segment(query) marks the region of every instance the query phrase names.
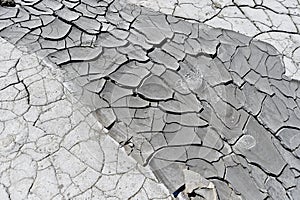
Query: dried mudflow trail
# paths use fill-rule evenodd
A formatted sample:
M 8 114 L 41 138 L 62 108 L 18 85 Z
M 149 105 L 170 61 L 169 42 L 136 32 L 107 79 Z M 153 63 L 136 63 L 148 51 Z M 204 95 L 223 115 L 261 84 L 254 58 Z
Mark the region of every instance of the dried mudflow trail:
M 233 5 L 214 5 L 217 11 L 207 20 L 193 19 L 179 10 L 189 3 L 178 4 L 173 8 L 155 9 L 155 4 L 135 5 L 143 3 L 107 0 L 100 1 L 92 0 L 45 0 L 41 1 L 16 1 L 14 7 L 0 7 L 0 59 L 1 63 L 0 74 L 0 195 L 1 199 L 182 199 L 233 200 L 238 199 L 255 200 L 272 199 L 277 200 L 300 199 L 300 108 L 300 85 L 288 61 L 295 58 L 281 52 L 270 44 L 257 38 L 261 33 L 250 36 L 231 30 L 209 26 L 208 22 L 218 17 L 222 10 L 235 7 L 243 10 L 246 6 L 232 0 Z M 256 3 L 252 7 L 270 11 L 267 5 Z M 295 30 L 284 30 L 291 34 L 298 35 Z M 297 57 L 292 64 L 297 66 Z M 290 17 L 300 14 L 290 13 Z

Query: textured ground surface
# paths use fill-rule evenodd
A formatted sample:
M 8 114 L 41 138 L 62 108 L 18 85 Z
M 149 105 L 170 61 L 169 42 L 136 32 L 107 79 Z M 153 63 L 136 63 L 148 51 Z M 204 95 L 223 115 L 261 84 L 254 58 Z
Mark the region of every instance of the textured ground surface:
M 128 0 L 129 2 L 147 7 L 164 13 L 169 14 L 186 19 L 193 19 L 213 27 L 229 29 L 246 35 L 250 37 L 264 41 L 273 45 L 279 52 L 283 54 L 283 61 L 287 68 L 287 74 L 292 77 L 299 79 L 300 77 L 300 72 L 298 71 L 300 62 L 300 49 L 299 51 L 300 41 L 299 31 L 300 25 L 300 8 L 298 0 L 200 0 L 167 0 L 163 1 L 157 0 Z
M 287 10 L 281 11 L 272 7 L 276 3 L 255 2 L 244 4 L 237 2 L 207 2 L 200 5 L 191 1 L 148 1 L 130 2 L 152 8 L 162 13 L 116 1 L 16 1 L 17 7 L 0 7 L 1 64 L 0 97 L 1 101 L 0 174 L 0 199 L 167 199 L 176 196 L 180 199 L 300 199 L 300 181 L 300 112 L 299 107 L 300 87 L 297 77 L 298 28 L 299 2 L 289 5 L 284 2 L 277 3 Z M 269 25 L 262 18 L 254 19 L 256 12 L 268 13 Z M 276 43 L 276 38 L 283 35 L 291 37 Z M 227 21 L 232 26 L 224 26 L 223 20 Z M 222 28 L 210 28 L 203 23 L 217 27 Z M 271 12 L 277 14 L 272 21 Z M 266 43 L 255 39 L 263 39 Z

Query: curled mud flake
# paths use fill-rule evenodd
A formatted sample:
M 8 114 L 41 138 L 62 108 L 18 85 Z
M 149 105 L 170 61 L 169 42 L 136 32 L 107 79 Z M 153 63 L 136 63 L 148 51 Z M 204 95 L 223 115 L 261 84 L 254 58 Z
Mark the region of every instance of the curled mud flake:
M 235 145 L 235 148 L 240 149 L 248 149 L 248 150 L 252 148 L 256 145 L 256 141 L 254 137 L 250 135 L 243 135 L 237 142 Z
M 162 100 L 171 99 L 173 95 L 173 92 L 160 78 L 156 76 L 151 76 L 147 78 L 146 79 L 140 88 L 138 88 L 138 92 L 146 98 L 152 99 L 155 100 Z

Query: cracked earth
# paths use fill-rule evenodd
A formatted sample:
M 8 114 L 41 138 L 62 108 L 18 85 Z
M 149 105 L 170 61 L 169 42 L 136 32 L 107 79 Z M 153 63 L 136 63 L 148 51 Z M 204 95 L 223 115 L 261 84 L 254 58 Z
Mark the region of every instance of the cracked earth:
M 299 69 L 300 59 L 300 3 L 296 0 L 232 0 L 199 1 L 191 0 L 104 0 L 100 1 L 92 0 L 0 0 L 0 21 L 0 200 L 82 199 L 153 199 L 261 200 L 300 200 L 300 73 Z

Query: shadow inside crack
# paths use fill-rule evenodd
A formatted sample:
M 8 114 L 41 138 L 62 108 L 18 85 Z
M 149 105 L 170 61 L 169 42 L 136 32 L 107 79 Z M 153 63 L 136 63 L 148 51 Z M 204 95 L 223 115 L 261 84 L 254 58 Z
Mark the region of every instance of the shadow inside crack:
M 1 6 L 14 7 L 16 6 L 16 4 L 14 0 L 0 0 L 0 4 Z

